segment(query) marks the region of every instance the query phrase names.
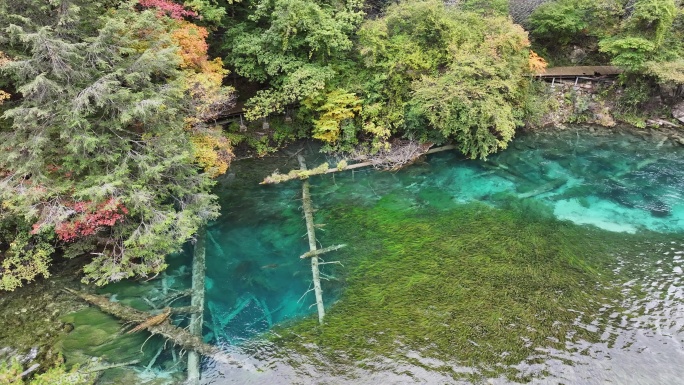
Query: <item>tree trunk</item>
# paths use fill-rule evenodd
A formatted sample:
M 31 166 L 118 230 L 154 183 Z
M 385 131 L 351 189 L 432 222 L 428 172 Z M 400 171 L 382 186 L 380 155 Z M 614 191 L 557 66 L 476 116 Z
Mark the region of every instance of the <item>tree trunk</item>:
M 205 249 L 206 230 L 203 226 L 198 233 L 197 241 L 194 246 L 192 276 L 192 289 L 191 306 L 199 310 L 191 314 L 190 324 L 187 330 L 192 334 L 201 338 L 202 332 L 204 301 L 205 271 Z M 199 385 L 200 375 L 200 355 L 195 351 L 188 352 L 188 379 L 187 383 L 190 385 Z
M 186 330 L 173 325 L 169 322 L 165 322 L 160 324 L 146 327 L 147 330 L 153 334 L 160 335 L 170 340 L 176 344 L 190 351 L 194 351 L 222 363 L 233 364 L 243 367 L 248 364 L 239 362 L 239 361 L 223 352 L 217 347 L 204 343 L 201 337 L 192 334 Z M 104 312 L 114 316 L 125 321 L 139 324 L 144 322 L 152 316 L 148 313 L 125 306 L 118 302 L 111 302 L 108 298 L 103 296 L 84 293 L 69 289 L 64 290 L 99 308 Z
M 318 254 L 315 254 L 317 247 L 315 235 L 315 230 L 313 218 L 313 210 L 309 187 L 309 180 L 304 180 L 302 192 L 303 204 L 302 206 L 304 211 L 309 244 L 311 256 L 311 263 L 315 297 L 318 313 L 319 323 L 322 324 L 325 314 L 322 291 L 320 280 L 319 263 Z M 306 166 L 304 158 L 300 155 L 297 155 L 301 170 L 306 170 Z

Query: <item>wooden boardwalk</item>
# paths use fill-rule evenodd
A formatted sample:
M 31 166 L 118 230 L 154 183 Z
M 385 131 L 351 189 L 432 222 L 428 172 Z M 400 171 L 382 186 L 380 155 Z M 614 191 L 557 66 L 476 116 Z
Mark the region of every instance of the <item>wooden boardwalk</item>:
M 570 66 L 566 67 L 554 67 L 548 68 L 541 72 L 536 73 L 535 76 L 543 78 L 554 78 L 558 79 L 569 78 L 595 77 L 614 76 L 618 75 L 623 72 L 620 68 L 613 66 Z

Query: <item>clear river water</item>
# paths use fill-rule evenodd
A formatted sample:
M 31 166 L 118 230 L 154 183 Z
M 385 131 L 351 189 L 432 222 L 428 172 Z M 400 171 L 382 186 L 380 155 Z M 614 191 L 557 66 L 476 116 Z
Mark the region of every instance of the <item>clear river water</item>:
M 343 243 L 348 246 L 324 256 L 323 277 L 324 299 L 328 313 L 325 326 L 317 327 L 309 261 L 298 258 L 308 249 L 299 181 L 264 186 L 257 183 L 276 168 L 285 173 L 298 165 L 292 156 L 237 161 L 216 186 L 223 215 L 207 228 L 207 270 L 204 339 L 246 362 L 242 368 L 203 360 L 202 384 L 508 384 L 684 384 L 684 280 L 684 148 L 625 134 L 595 135 L 583 128 L 519 135 L 508 149 L 483 161 L 466 160 L 455 152 L 439 153 L 395 173 L 363 169 L 310 178 L 320 247 Z M 188 287 L 189 252 L 169 257 L 167 286 Z M 108 289 L 119 300 L 133 301 L 143 295 L 124 284 Z M 310 168 L 329 160 L 303 145 Z

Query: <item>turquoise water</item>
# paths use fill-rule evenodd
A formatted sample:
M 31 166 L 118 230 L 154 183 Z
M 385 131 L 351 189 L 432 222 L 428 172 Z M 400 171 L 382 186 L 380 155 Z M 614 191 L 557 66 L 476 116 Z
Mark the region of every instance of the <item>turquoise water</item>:
M 372 207 L 391 195 L 392 203 L 403 210 L 420 212 L 429 208 L 458 209 L 459 204 L 478 201 L 494 207 L 535 202 L 556 218 L 584 226 L 628 234 L 641 234 L 650 231 L 667 235 L 668 241 L 652 246 L 650 255 L 615 255 L 614 272 L 629 271 L 634 280 L 620 283 L 627 290 L 638 287 L 640 295 L 627 295 L 621 304 L 605 302 L 602 317 L 588 321 L 579 314 L 575 324 L 588 330 L 604 330 L 606 337 L 600 342 L 569 342 L 565 349 L 547 349 L 514 367 L 528 381 L 535 383 L 605 383 L 684 384 L 679 368 L 684 364 L 684 287 L 681 280 L 684 243 L 684 149 L 628 135 L 595 136 L 582 129 L 548 133 L 528 134 L 518 137 L 509 149 L 484 161 L 469 161 L 452 152 L 436 154 L 399 172 L 384 172 L 368 169 L 311 178 L 311 194 L 317 211 L 316 223 L 325 224 L 333 207 Z M 418 351 L 403 352 L 406 360 L 382 357 L 342 367 L 323 356 L 312 357 L 263 340 L 264 333 L 276 325 L 286 326 L 315 313 L 309 261 L 297 258 L 308 249 L 301 204 L 301 183 L 297 181 L 262 187 L 257 183 L 276 168 L 284 173 L 298 167 L 294 155 L 273 158 L 237 161 L 216 187 L 223 210 L 220 219 L 208 226 L 205 341 L 218 345 L 260 368 L 255 372 L 205 361 L 203 365 L 204 384 L 357 384 L 468 383 L 436 369 L 450 364 L 447 356 L 443 361 L 425 357 Z M 345 290 L 345 266 L 325 265 L 323 286 L 326 306 L 332 308 Z M 304 145 L 307 162 L 311 167 L 330 160 Z M 321 247 L 330 246 L 335 240 L 322 226 L 317 234 Z M 189 262 L 185 255 L 171 258 L 171 269 L 180 269 Z M 510 383 L 510 377 L 489 378 L 488 383 Z M 476 372 L 478 368 L 454 367 L 456 372 Z M 334 253 L 325 260 L 336 260 Z
M 538 383 L 605 383 L 684 383 L 677 368 L 684 363 L 684 317 L 681 257 L 684 252 L 681 236 L 684 232 L 684 155 L 681 148 L 626 135 L 594 136 L 583 130 L 557 133 L 530 134 L 518 138 L 511 148 L 485 162 L 465 160 L 455 153 L 437 154 L 400 172 L 381 172 L 370 169 L 312 178 L 312 193 L 316 207 L 363 206 L 371 207 L 389 194 L 407 210 L 420 210 L 432 205 L 447 205 L 477 201 L 496 206 L 514 199 L 540 201 L 559 219 L 616 232 L 635 233 L 646 230 L 671 234 L 674 243 L 657 248 L 662 252 L 658 260 L 632 255 L 616 256 L 617 269 L 636 269 L 651 272 L 627 284 L 647 289 L 645 297 L 633 298 L 620 305 L 633 313 L 631 319 L 612 311 L 604 316 L 624 318 L 617 328 L 605 332 L 618 336 L 602 343 L 582 342 L 563 351 L 540 352 L 540 358 L 519 364 L 517 370 L 540 377 Z M 302 296 L 309 289 L 310 274 L 309 265 L 296 257 L 306 249 L 305 229 L 300 209 L 301 182 L 293 182 L 272 186 L 259 186 L 255 183 L 272 169 L 288 170 L 297 167 L 293 157 L 247 162 L 236 165 L 218 188 L 225 211 L 220 220 L 209 229 L 215 241 L 208 251 L 210 286 L 208 300 L 210 306 L 223 306 L 223 313 L 234 311 L 246 295 L 259 298 L 225 330 L 233 339 L 244 339 L 267 329 L 270 324 L 262 320 L 266 307 L 273 312 L 272 324 L 312 314 L 312 293 Z M 208 363 L 205 373 L 207 384 L 250 383 L 453 383 L 454 379 L 429 369 L 441 365 L 412 352 L 422 365 L 412 365 L 382 357 L 353 367 L 317 367 L 295 353 L 278 351 L 277 347 L 264 343 L 250 346 L 248 351 L 254 363 L 268 368 L 264 373 L 250 374 L 228 368 L 217 369 Z M 343 288 L 337 281 L 324 281 L 325 298 L 330 306 Z M 326 161 L 318 154 L 307 157 L 311 166 Z M 244 176 L 243 170 L 257 168 L 263 171 Z M 599 329 L 600 320 L 582 327 Z M 225 277 L 225 265 L 233 271 L 232 278 Z M 508 383 L 507 379 L 497 378 L 492 383 Z M 450 196 L 451 202 L 442 201 L 445 191 Z M 326 236 L 323 232 L 318 239 L 325 243 Z

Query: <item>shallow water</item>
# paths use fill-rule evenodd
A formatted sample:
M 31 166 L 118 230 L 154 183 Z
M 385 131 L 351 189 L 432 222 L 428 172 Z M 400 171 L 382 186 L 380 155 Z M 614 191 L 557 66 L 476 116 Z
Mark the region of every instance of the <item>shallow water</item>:
M 296 181 L 270 186 L 258 186 L 258 181 L 275 168 L 285 172 L 297 166 L 293 157 L 238 161 L 216 187 L 224 210 L 220 219 L 208 227 L 205 338 L 260 368 L 256 371 L 221 366 L 206 360 L 203 365 L 203 384 L 378 384 L 507 383 L 514 382 L 584 384 L 684 384 L 680 369 L 684 363 L 684 287 L 681 281 L 684 257 L 684 154 L 681 147 L 671 147 L 628 135 L 594 136 L 583 130 L 565 132 L 530 134 L 518 137 L 509 149 L 485 162 L 466 160 L 454 153 L 437 154 L 399 172 L 381 172 L 370 169 L 311 178 L 311 190 L 318 222 L 327 224 L 317 233 L 321 247 L 343 242 L 357 242 L 325 259 L 343 260 L 344 266 L 329 264 L 322 270 L 330 279 L 323 282 L 327 309 L 332 311 L 331 325 L 346 315 L 335 313 L 335 309 L 349 309 L 346 290 L 368 265 L 363 253 L 379 258 L 392 253 L 393 246 L 357 237 L 365 229 L 343 221 L 351 216 L 363 219 L 363 213 L 395 213 L 397 220 L 430 224 L 429 218 L 449 218 L 450 213 L 477 209 L 475 203 L 515 212 L 515 220 L 539 221 L 544 215 L 583 226 L 579 228 L 558 224 L 560 231 L 590 231 L 586 247 L 577 241 L 580 263 L 596 265 L 596 282 L 578 280 L 571 291 L 582 297 L 580 309 L 564 308 L 562 314 L 576 314 L 573 319 L 550 320 L 553 326 L 563 325 L 563 332 L 540 329 L 546 324 L 531 322 L 515 329 L 525 358 L 510 364 L 511 348 L 473 339 L 470 356 L 455 345 L 451 354 L 435 341 L 396 341 L 396 350 L 368 350 L 372 355 L 340 350 L 332 354 L 319 344 L 327 338 L 325 329 L 305 336 L 297 326 L 314 312 L 309 263 L 298 258 L 308 248 L 300 205 L 301 183 Z M 613 245 L 600 261 L 593 251 L 602 238 Z M 506 289 L 529 295 L 523 281 L 506 282 Z M 188 258 L 182 255 L 171 258 L 171 269 L 182 269 Z M 426 312 L 420 320 L 433 329 L 435 313 Z M 320 155 L 309 155 L 306 160 L 311 167 L 326 160 Z M 275 327 L 279 336 L 294 333 L 300 337 L 279 339 L 265 332 Z M 477 283 L 478 288 L 499 285 L 486 276 Z M 579 277 L 592 277 L 593 267 L 577 273 Z M 625 238 L 611 238 L 606 232 L 621 233 Z M 468 312 L 477 316 L 479 308 L 468 308 Z

